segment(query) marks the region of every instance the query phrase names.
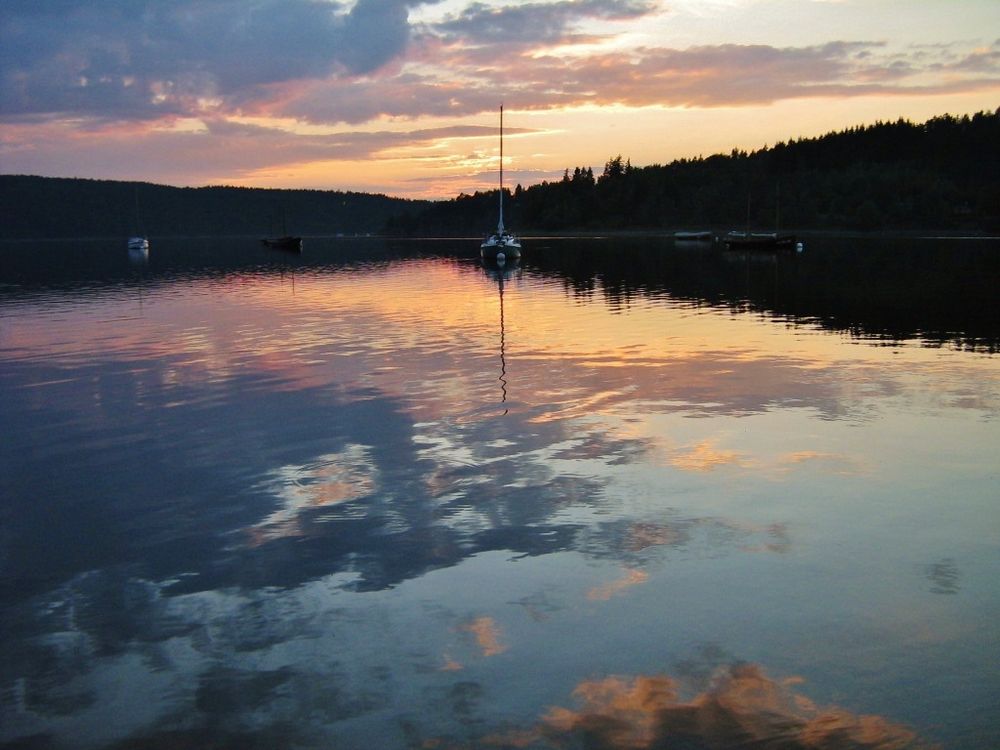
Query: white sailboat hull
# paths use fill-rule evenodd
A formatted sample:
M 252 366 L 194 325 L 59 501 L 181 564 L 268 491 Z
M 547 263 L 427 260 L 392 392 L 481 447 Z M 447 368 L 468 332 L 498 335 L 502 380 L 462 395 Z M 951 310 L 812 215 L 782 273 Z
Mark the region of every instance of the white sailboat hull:
M 512 259 L 520 257 L 521 245 L 519 239 L 512 235 L 504 233 L 505 234 L 492 235 L 482 242 L 481 247 L 481 257 L 494 259 L 502 255 L 506 258 Z
M 136 236 L 128 238 L 128 250 L 136 252 L 148 252 L 149 248 L 148 238 Z

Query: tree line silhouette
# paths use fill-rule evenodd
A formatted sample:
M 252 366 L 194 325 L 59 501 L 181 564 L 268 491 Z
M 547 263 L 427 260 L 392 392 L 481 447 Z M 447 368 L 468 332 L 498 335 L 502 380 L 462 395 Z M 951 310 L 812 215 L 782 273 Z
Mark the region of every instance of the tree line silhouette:
M 904 119 L 860 126 L 814 138 L 803 138 L 748 152 L 734 149 L 730 154 L 678 160 L 666 165 L 634 166 L 620 155 L 610 158 L 596 177 L 591 167 L 567 169 L 560 180 L 507 191 L 504 206 L 506 224 L 520 231 L 663 229 L 733 227 L 823 229 L 844 228 L 867 230 L 933 228 L 982 230 L 1000 227 L 1000 109 L 961 117 L 943 115 L 916 125 Z M 386 229 L 401 234 L 434 234 L 483 233 L 496 224 L 497 190 L 460 196 L 392 219 Z
M 561 179 L 505 191 L 505 223 L 520 232 L 705 229 L 741 228 L 844 229 L 957 229 L 983 231 L 1000 229 L 1000 109 L 958 117 L 945 114 L 918 125 L 902 119 L 777 144 L 751 152 L 741 151 L 638 167 L 620 155 L 610 158 L 596 177 L 591 166 L 566 169 Z M 277 234 L 321 235 L 383 233 L 398 236 L 479 236 L 496 226 L 498 194 L 495 190 L 438 201 L 410 200 L 356 192 L 218 187 L 182 188 L 136 182 L 0 175 L 0 238 L 122 237 L 139 232 L 155 236 L 263 236 Z
M 154 236 L 245 236 L 260 237 L 290 233 L 300 235 L 366 234 L 380 232 L 391 217 L 428 206 L 429 201 L 415 201 L 367 193 L 312 190 L 286 190 L 228 187 L 180 188 L 149 183 L 14 175 L 0 175 L 0 238 L 55 238 L 122 237 L 138 233 Z

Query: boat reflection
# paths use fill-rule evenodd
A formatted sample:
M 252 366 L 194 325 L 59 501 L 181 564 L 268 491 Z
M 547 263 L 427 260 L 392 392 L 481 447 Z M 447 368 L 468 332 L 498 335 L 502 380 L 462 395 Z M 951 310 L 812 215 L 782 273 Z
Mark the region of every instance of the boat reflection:
M 128 258 L 131 264 L 138 265 L 145 265 L 149 259 L 149 243 L 144 241 L 144 244 L 134 244 L 130 240 L 128 248 Z
M 501 403 L 505 406 L 502 415 L 508 415 L 509 409 L 506 405 L 508 395 L 507 391 L 505 343 L 504 294 L 504 285 L 506 281 L 514 277 L 519 277 L 521 273 L 519 260 L 515 259 L 509 262 L 498 260 L 494 262 L 483 258 L 481 264 L 486 273 L 497 282 L 499 297 L 500 343 L 500 375 L 498 379 L 501 386 Z

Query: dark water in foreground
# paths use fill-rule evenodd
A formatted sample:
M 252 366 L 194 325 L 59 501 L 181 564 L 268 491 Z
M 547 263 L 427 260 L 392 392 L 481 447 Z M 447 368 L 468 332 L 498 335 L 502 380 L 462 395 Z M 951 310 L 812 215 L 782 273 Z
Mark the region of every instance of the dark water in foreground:
M 0 745 L 22 748 L 632 748 L 1000 746 L 1000 311 L 1000 242 L 811 239 L 803 255 L 751 257 L 658 241 L 526 239 L 524 262 L 503 270 L 479 265 L 473 243 L 308 240 L 302 258 L 269 253 L 250 241 L 154 240 L 148 261 L 130 261 L 122 243 L 2 244 L 0 252 Z

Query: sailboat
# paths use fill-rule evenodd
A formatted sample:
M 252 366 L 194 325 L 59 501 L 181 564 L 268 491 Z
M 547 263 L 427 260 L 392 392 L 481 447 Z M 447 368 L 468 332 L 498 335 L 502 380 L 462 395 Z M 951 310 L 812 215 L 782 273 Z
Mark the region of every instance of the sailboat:
M 750 197 L 748 192 L 747 205 L 747 227 L 745 231 L 734 230 L 725 235 L 724 241 L 728 249 L 760 250 L 800 249 L 801 244 L 796 242 L 795 234 L 777 232 L 777 228 L 780 223 L 780 194 L 776 186 L 775 232 L 750 232 Z
M 144 233 L 130 236 L 127 241 L 127 245 L 130 255 L 137 255 L 144 256 L 148 254 L 149 248 L 149 242 Z M 141 233 L 141 223 L 139 213 L 138 188 L 136 187 L 134 192 L 135 204 L 135 219 L 136 227 Z
M 148 253 L 149 247 L 149 242 L 147 237 L 137 235 L 128 238 L 128 251 L 135 253 Z
M 284 209 L 282 209 L 281 217 L 282 223 L 282 231 L 281 236 L 266 237 L 261 240 L 263 245 L 270 248 L 295 253 L 301 253 L 302 249 L 302 238 L 298 236 L 287 235 L 285 215 Z
M 521 249 L 520 240 L 504 228 L 503 217 L 503 199 L 504 195 L 503 184 L 503 107 L 501 103 L 500 112 L 500 156 L 499 179 L 500 186 L 499 195 L 499 220 L 496 233 L 487 237 L 481 244 L 481 257 L 503 262 L 510 258 L 519 258 Z

